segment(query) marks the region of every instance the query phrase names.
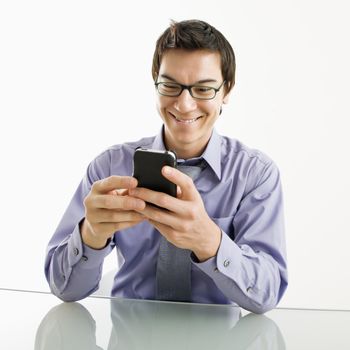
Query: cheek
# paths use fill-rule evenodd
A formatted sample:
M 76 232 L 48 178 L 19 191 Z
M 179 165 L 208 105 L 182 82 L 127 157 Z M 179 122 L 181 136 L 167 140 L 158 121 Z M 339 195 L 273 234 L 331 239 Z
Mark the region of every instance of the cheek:
M 156 100 L 156 107 L 158 111 L 159 113 L 163 107 L 162 101 L 158 98 Z
M 158 97 L 156 100 L 156 106 L 158 111 L 164 113 L 164 109 L 166 109 L 170 107 L 171 105 L 171 101 L 169 99 L 162 97 Z
M 221 104 L 217 104 L 219 103 L 212 101 L 205 106 L 203 106 L 203 109 L 205 109 L 207 113 L 208 114 L 214 116 L 218 116 L 220 111 Z
M 165 107 L 164 101 L 160 100 L 162 99 L 157 98 L 156 101 L 156 109 L 158 113 L 161 118 L 161 119 L 165 120 L 165 114 L 166 116 Z

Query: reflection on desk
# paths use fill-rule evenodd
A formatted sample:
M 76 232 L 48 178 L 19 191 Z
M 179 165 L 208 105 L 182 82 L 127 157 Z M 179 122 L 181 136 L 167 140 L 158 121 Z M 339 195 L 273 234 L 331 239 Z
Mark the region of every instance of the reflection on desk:
M 112 326 L 108 350 L 127 349 L 165 349 L 169 350 L 174 349 L 226 349 L 285 349 L 285 344 L 280 330 L 272 320 L 263 315 L 248 314 L 242 318 L 240 308 L 229 306 L 192 304 L 120 299 L 110 299 Z M 102 349 L 96 345 L 96 323 L 87 309 L 78 303 L 62 303 L 49 311 L 42 321 L 37 331 L 34 350 L 53 349 L 95 349 Z
M 35 342 L 35 350 L 54 350 L 71 349 L 102 350 L 102 348 L 96 345 L 96 323 L 87 309 L 79 303 L 73 302 L 75 303 L 63 303 L 52 308 L 46 315 L 42 321 L 37 331 Z

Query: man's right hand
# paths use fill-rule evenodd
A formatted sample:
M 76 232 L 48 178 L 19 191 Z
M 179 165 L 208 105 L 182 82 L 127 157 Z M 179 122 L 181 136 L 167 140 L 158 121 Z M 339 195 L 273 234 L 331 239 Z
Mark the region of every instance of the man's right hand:
M 113 235 L 115 231 L 131 227 L 146 219 L 143 215 L 135 211 L 144 209 L 146 204 L 143 200 L 129 196 L 128 190 L 137 186 L 137 179 L 127 176 L 111 176 L 95 182 L 92 187 L 89 193 L 84 200 L 85 212 L 85 218 L 81 225 L 81 233 L 83 242 L 90 247 L 94 249 L 102 249 L 106 244 L 109 238 Z

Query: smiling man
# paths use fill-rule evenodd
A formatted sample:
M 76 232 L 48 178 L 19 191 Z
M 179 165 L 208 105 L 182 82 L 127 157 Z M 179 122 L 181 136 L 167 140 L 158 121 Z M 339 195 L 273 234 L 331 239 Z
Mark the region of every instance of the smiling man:
M 136 142 L 114 145 L 91 162 L 86 173 L 48 246 L 45 271 L 52 292 L 60 298 L 68 301 L 82 299 L 97 290 L 105 256 L 116 248 L 119 264 L 111 294 L 119 297 L 209 303 L 235 304 L 253 312 L 262 313 L 276 306 L 287 288 L 287 273 L 283 213 L 282 192 L 279 172 L 273 161 L 261 152 L 249 148 L 235 139 L 219 135 L 213 128 L 235 83 L 235 58 L 231 45 L 217 29 L 202 21 L 190 20 L 171 24 L 156 42 L 152 70 L 157 96 L 157 109 L 163 123 L 160 133 L 154 137 L 147 137 Z M 131 176 L 133 172 L 133 154 L 137 147 L 176 151 L 179 163 L 178 169 L 163 167 L 162 175 L 178 186 L 178 196 L 174 197 L 137 186 L 137 180 Z

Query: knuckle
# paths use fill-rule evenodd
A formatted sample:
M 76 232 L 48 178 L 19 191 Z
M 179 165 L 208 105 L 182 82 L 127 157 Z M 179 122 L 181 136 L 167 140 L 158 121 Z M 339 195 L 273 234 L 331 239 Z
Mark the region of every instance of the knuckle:
M 84 198 L 83 203 L 85 207 L 91 207 L 93 203 L 95 197 L 94 196 L 90 191 L 87 196 Z
M 194 219 L 196 218 L 196 211 L 194 207 L 193 206 L 189 208 L 188 209 L 187 214 L 189 218 L 193 220 Z
M 155 221 L 159 222 L 161 217 L 160 213 L 157 211 L 152 214 L 152 219 Z
M 174 230 L 170 230 L 170 232 L 168 234 L 171 239 L 173 242 L 177 242 L 179 240 L 180 236 L 179 232 Z
M 88 207 L 90 203 L 90 199 L 89 195 L 85 197 L 83 201 L 84 207 L 87 208 Z
M 102 183 L 106 182 L 105 181 L 103 178 L 102 180 L 98 180 L 93 183 L 91 187 L 91 191 L 97 191 L 100 186 L 101 188 Z
M 187 177 L 185 183 L 185 185 L 188 189 L 188 187 L 192 187 L 194 183 L 192 178 L 188 176 Z
M 181 231 L 186 232 L 190 230 L 190 224 L 186 221 L 182 221 L 180 224 Z
M 166 195 L 161 194 L 160 196 L 159 194 L 159 197 L 158 202 L 161 207 L 166 207 L 168 204 L 168 199 Z
M 90 222 L 90 226 L 91 224 L 92 220 L 93 222 L 91 214 L 89 211 L 86 211 L 85 215 L 85 219 L 86 219 L 89 224 Z

